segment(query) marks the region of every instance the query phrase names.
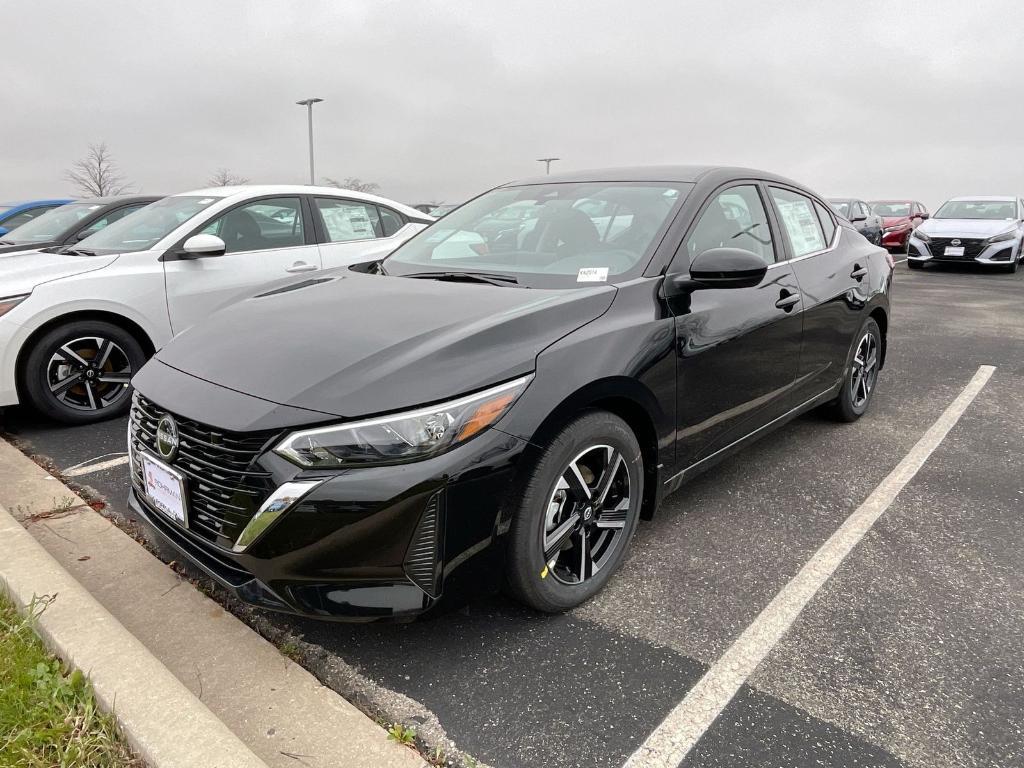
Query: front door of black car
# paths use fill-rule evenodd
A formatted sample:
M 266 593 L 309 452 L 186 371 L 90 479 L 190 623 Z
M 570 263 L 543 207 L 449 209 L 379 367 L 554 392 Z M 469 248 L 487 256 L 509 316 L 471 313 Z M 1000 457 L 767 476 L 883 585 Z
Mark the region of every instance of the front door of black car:
M 868 246 L 858 239 L 850 238 L 844 242 L 842 230 L 822 203 L 794 190 L 770 185 L 769 190 L 803 295 L 804 324 L 801 357 L 801 391 L 805 400 L 823 393 L 836 383 L 841 376 L 853 337 L 862 323 L 869 280 Z
M 749 182 L 713 192 L 677 254 L 671 272 L 685 272 L 693 259 L 706 250 L 725 246 L 753 251 L 769 265 L 765 276 L 757 287 L 697 289 L 672 306 L 676 323 L 677 375 L 677 471 L 710 455 L 793 408 L 792 392 L 798 373 L 802 330 L 800 289 L 767 216 L 758 184 Z

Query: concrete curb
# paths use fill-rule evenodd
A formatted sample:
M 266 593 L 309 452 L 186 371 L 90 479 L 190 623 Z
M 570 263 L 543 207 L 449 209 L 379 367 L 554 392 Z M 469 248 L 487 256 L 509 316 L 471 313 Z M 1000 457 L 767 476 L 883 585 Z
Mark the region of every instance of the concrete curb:
M 37 596 L 51 595 L 54 599 L 38 618 L 37 630 L 50 650 L 89 676 L 99 705 L 106 711 L 113 712 L 129 743 L 150 768 L 193 768 L 200 765 L 221 768 L 266 768 L 266 764 L 258 758 L 191 692 L 69 574 L 1 505 L 0 510 L 0 584 L 22 610 Z

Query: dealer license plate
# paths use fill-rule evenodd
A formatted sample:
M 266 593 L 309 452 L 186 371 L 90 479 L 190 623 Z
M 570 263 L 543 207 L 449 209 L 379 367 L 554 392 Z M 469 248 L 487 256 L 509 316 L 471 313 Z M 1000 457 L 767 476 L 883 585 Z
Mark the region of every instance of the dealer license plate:
M 142 464 L 145 490 L 148 497 L 154 507 L 183 527 L 187 527 L 187 521 L 184 482 L 184 477 L 176 471 L 145 453 L 140 453 Z
M 966 249 L 962 246 L 946 246 L 944 251 L 944 255 L 949 256 L 963 256 Z

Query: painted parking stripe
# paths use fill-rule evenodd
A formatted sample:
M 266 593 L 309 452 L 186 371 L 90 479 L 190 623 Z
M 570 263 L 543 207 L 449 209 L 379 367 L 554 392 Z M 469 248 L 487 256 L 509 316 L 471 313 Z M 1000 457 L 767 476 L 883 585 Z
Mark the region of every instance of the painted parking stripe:
M 114 454 L 106 454 L 109 455 L 115 455 L 118 457 L 102 461 L 97 461 L 93 459 L 74 466 L 62 471 L 62 475 L 66 477 L 76 477 L 108 469 L 126 464 L 129 460 L 127 454 L 120 455 Z
M 903 263 L 908 261 L 908 258 L 904 258 L 902 259 L 894 260 L 894 264 L 898 264 Z
M 900 462 L 762 611 L 625 763 L 625 768 L 677 768 L 733 697 L 793 624 L 806 606 L 929 458 L 995 372 L 994 366 L 981 366 L 964 389 Z

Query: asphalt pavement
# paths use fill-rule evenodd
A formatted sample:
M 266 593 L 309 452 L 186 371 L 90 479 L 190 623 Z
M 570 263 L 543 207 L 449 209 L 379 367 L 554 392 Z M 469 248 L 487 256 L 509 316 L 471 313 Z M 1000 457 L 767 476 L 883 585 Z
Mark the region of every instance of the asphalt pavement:
M 667 498 L 656 519 L 640 526 L 624 569 L 597 598 L 563 617 L 538 616 L 497 595 L 441 617 L 405 625 L 337 625 L 277 616 L 273 621 L 350 664 L 376 683 L 424 704 L 460 747 L 496 768 L 546 765 L 619 768 L 634 753 L 779 592 L 907 454 L 983 365 L 997 370 L 943 441 L 806 607 L 683 761 L 683 766 L 906 766 L 958 768 L 1024 765 L 1024 666 L 1020 662 L 1024 624 L 1024 407 L 1024 274 L 997 274 L 971 266 L 910 271 L 901 263 L 895 282 L 887 364 L 869 413 L 854 425 L 841 425 L 811 413 L 768 437 Z M 49 424 L 24 409 L 3 414 L 5 431 L 64 470 L 80 465 L 76 478 L 125 514 L 124 420 L 78 429 Z

